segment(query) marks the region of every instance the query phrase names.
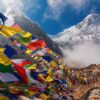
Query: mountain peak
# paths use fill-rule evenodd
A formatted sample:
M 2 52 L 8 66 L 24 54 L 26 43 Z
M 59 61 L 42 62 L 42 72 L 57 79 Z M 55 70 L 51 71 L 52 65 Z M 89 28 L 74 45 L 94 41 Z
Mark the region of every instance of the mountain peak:
M 100 25 L 100 15 L 98 14 L 90 14 L 83 20 L 83 24 L 84 23 L 87 25 Z
M 89 14 L 85 19 L 89 19 L 94 18 L 92 19 L 99 18 L 100 18 L 100 15 L 96 13 L 91 13 L 93 14 Z
M 98 14 L 91 14 L 89 15 L 83 19 L 83 21 L 79 23 L 78 24 L 71 27 L 67 29 L 66 29 L 62 32 L 58 34 L 54 40 L 55 41 L 59 44 L 60 44 L 64 43 L 63 44 L 67 43 L 65 44 L 70 43 L 74 44 L 77 43 L 84 41 L 82 42 L 87 41 L 100 41 L 100 15 Z

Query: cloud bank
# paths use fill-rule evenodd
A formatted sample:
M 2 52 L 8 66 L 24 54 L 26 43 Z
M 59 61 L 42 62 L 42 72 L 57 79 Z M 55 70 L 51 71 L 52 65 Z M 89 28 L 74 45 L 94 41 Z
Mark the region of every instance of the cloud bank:
M 70 66 L 71 67 L 75 67 L 73 68 L 78 67 L 79 68 L 86 67 L 92 64 L 100 64 L 100 44 L 96 44 L 92 42 L 87 42 L 73 46 L 73 49 L 69 49 L 65 47 L 66 48 L 61 48 L 64 56 L 64 63 Z

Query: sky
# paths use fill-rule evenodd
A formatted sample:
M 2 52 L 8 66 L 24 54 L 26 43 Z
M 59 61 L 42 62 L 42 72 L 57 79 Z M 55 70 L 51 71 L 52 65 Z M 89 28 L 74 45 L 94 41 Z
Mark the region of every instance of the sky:
M 8 12 L 8 11 L 13 9 L 14 10 L 17 12 L 19 11 L 23 11 L 28 17 L 39 25 L 44 31 L 46 33 L 49 35 L 55 35 L 60 32 L 67 28 L 76 24 L 83 20 L 88 14 L 92 13 L 96 13 L 100 14 L 100 0 L 15 0 L 0 0 L 0 11 L 3 11 L 1 10 Z

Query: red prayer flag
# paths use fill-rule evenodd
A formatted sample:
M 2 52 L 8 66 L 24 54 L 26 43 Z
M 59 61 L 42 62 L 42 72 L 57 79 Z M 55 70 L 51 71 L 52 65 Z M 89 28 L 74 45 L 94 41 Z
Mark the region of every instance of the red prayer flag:
M 37 40 L 37 41 L 30 43 L 27 47 L 32 50 L 37 50 L 35 49 L 46 47 L 46 45 L 44 41 L 45 40 Z

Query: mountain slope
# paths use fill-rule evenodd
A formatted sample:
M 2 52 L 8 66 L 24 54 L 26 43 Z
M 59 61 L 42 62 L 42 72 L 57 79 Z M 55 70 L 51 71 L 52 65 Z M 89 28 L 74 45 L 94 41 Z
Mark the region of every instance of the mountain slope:
M 86 41 L 96 41 L 96 42 L 100 41 L 100 15 L 98 14 L 91 14 L 89 15 L 81 22 L 76 25 L 64 30 L 64 31 L 58 34 L 54 39 L 54 42 L 55 40 L 58 44 L 62 45 L 63 43 L 63 45 L 68 44 L 73 44 Z
M 15 12 L 10 12 L 9 15 L 12 16 L 13 16 L 15 23 L 16 23 L 24 30 L 29 32 L 33 34 L 33 36 L 39 39 L 41 39 L 45 40 L 46 43 L 48 47 L 57 53 L 61 55 L 62 54 L 61 51 L 56 43 L 51 40 L 46 34 L 37 24 L 33 22 L 26 16 L 22 13 L 18 14 L 14 13 Z

